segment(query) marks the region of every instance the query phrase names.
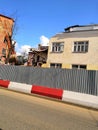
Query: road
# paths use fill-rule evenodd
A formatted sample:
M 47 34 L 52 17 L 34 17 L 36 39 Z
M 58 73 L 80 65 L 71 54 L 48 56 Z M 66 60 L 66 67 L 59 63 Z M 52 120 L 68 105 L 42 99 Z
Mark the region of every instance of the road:
M 36 96 L 33 95 L 33 96 L 25 94 L 6 90 L 7 89 L 1 89 L 0 87 L 0 130 L 98 130 L 98 111 L 76 106 L 70 104 L 66 104 L 61 102 L 56 101 L 47 99 L 48 98 L 43 98 Z

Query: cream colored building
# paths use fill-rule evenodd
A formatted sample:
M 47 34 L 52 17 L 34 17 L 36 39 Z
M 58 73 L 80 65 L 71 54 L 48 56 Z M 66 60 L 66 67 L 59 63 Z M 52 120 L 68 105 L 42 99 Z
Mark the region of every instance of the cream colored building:
M 94 70 L 98 70 L 98 24 L 93 24 L 91 25 L 81 26 L 77 25 L 75 26 L 71 26 L 67 28 L 65 28 L 65 32 L 64 32 L 57 34 L 50 39 L 49 44 L 49 48 L 47 62 L 46 66 L 49 67 L 53 67 L 58 68 L 56 67 L 62 68 L 66 68 L 70 69 L 75 68 L 81 69 Z

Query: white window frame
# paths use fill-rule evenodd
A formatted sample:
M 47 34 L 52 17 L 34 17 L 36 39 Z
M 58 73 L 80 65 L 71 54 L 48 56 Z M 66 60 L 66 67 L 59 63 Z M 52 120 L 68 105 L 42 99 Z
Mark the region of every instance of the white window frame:
M 72 52 L 77 53 L 83 53 L 88 52 L 89 42 L 90 41 L 76 41 L 73 43 L 73 47 Z
M 64 50 L 64 42 L 53 42 L 52 45 L 51 52 L 57 52 L 57 53 L 65 51 Z
M 87 65 L 82 65 L 76 64 L 72 64 L 72 69 L 87 69 Z M 76 67 L 75 68 L 75 66 L 76 66 Z M 83 66 L 84 66 L 84 67 L 83 68 Z
M 62 68 L 62 64 L 60 63 L 50 63 L 50 68 Z

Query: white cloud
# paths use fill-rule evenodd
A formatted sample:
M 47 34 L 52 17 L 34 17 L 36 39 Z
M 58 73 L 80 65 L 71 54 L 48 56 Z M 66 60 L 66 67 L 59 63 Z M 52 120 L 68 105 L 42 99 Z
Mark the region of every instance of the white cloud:
M 49 42 L 49 39 L 43 35 L 40 37 L 40 41 L 42 45 L 43 46 L 48 46 Z
M 16 50 L 16 54 L 19 55 L 25 55 L 23 54 L 27 55 L 31 47 L 30 45 L 24 45 L 20 47 L 19 47 L 18 43 L 16 43 L 15 50 Z
M 29 49 L 33 47 L 32 45 L 32 47 L 29 45 L 24 45 L 20 46 L 17 42 L 15 45 L 15 50 L 17 55 L 24 55 L 24 53 L 27 54 L 29 54 L 27 53 L 31 50 Z M 40 37 L 40 42 L 42 46 L 48 46 L 49 42 L 49 39 L 43 35 Z M 38 45 L 37 46 L 38 48 Z
M 23 45 L 22 47 L 21 45 L 20 52 L 23 53 L 25 52 L 27 55 L 31 47 L 32 46 L 27 45 Z

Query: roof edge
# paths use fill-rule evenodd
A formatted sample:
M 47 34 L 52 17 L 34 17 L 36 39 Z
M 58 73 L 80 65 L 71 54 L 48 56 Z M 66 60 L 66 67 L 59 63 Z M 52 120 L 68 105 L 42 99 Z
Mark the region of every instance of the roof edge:
M 10 19 L 14 22 L 15 22 L 13 18 L 6 16 L 2 14 L 0 14 L 0 16 Z
M 71 28 L 80 27 L 87 27 L 98 26 L 98 24 L 90 24 L 86 25 L 75 25 L 64 28 L 65 31 L 67 31 Z

